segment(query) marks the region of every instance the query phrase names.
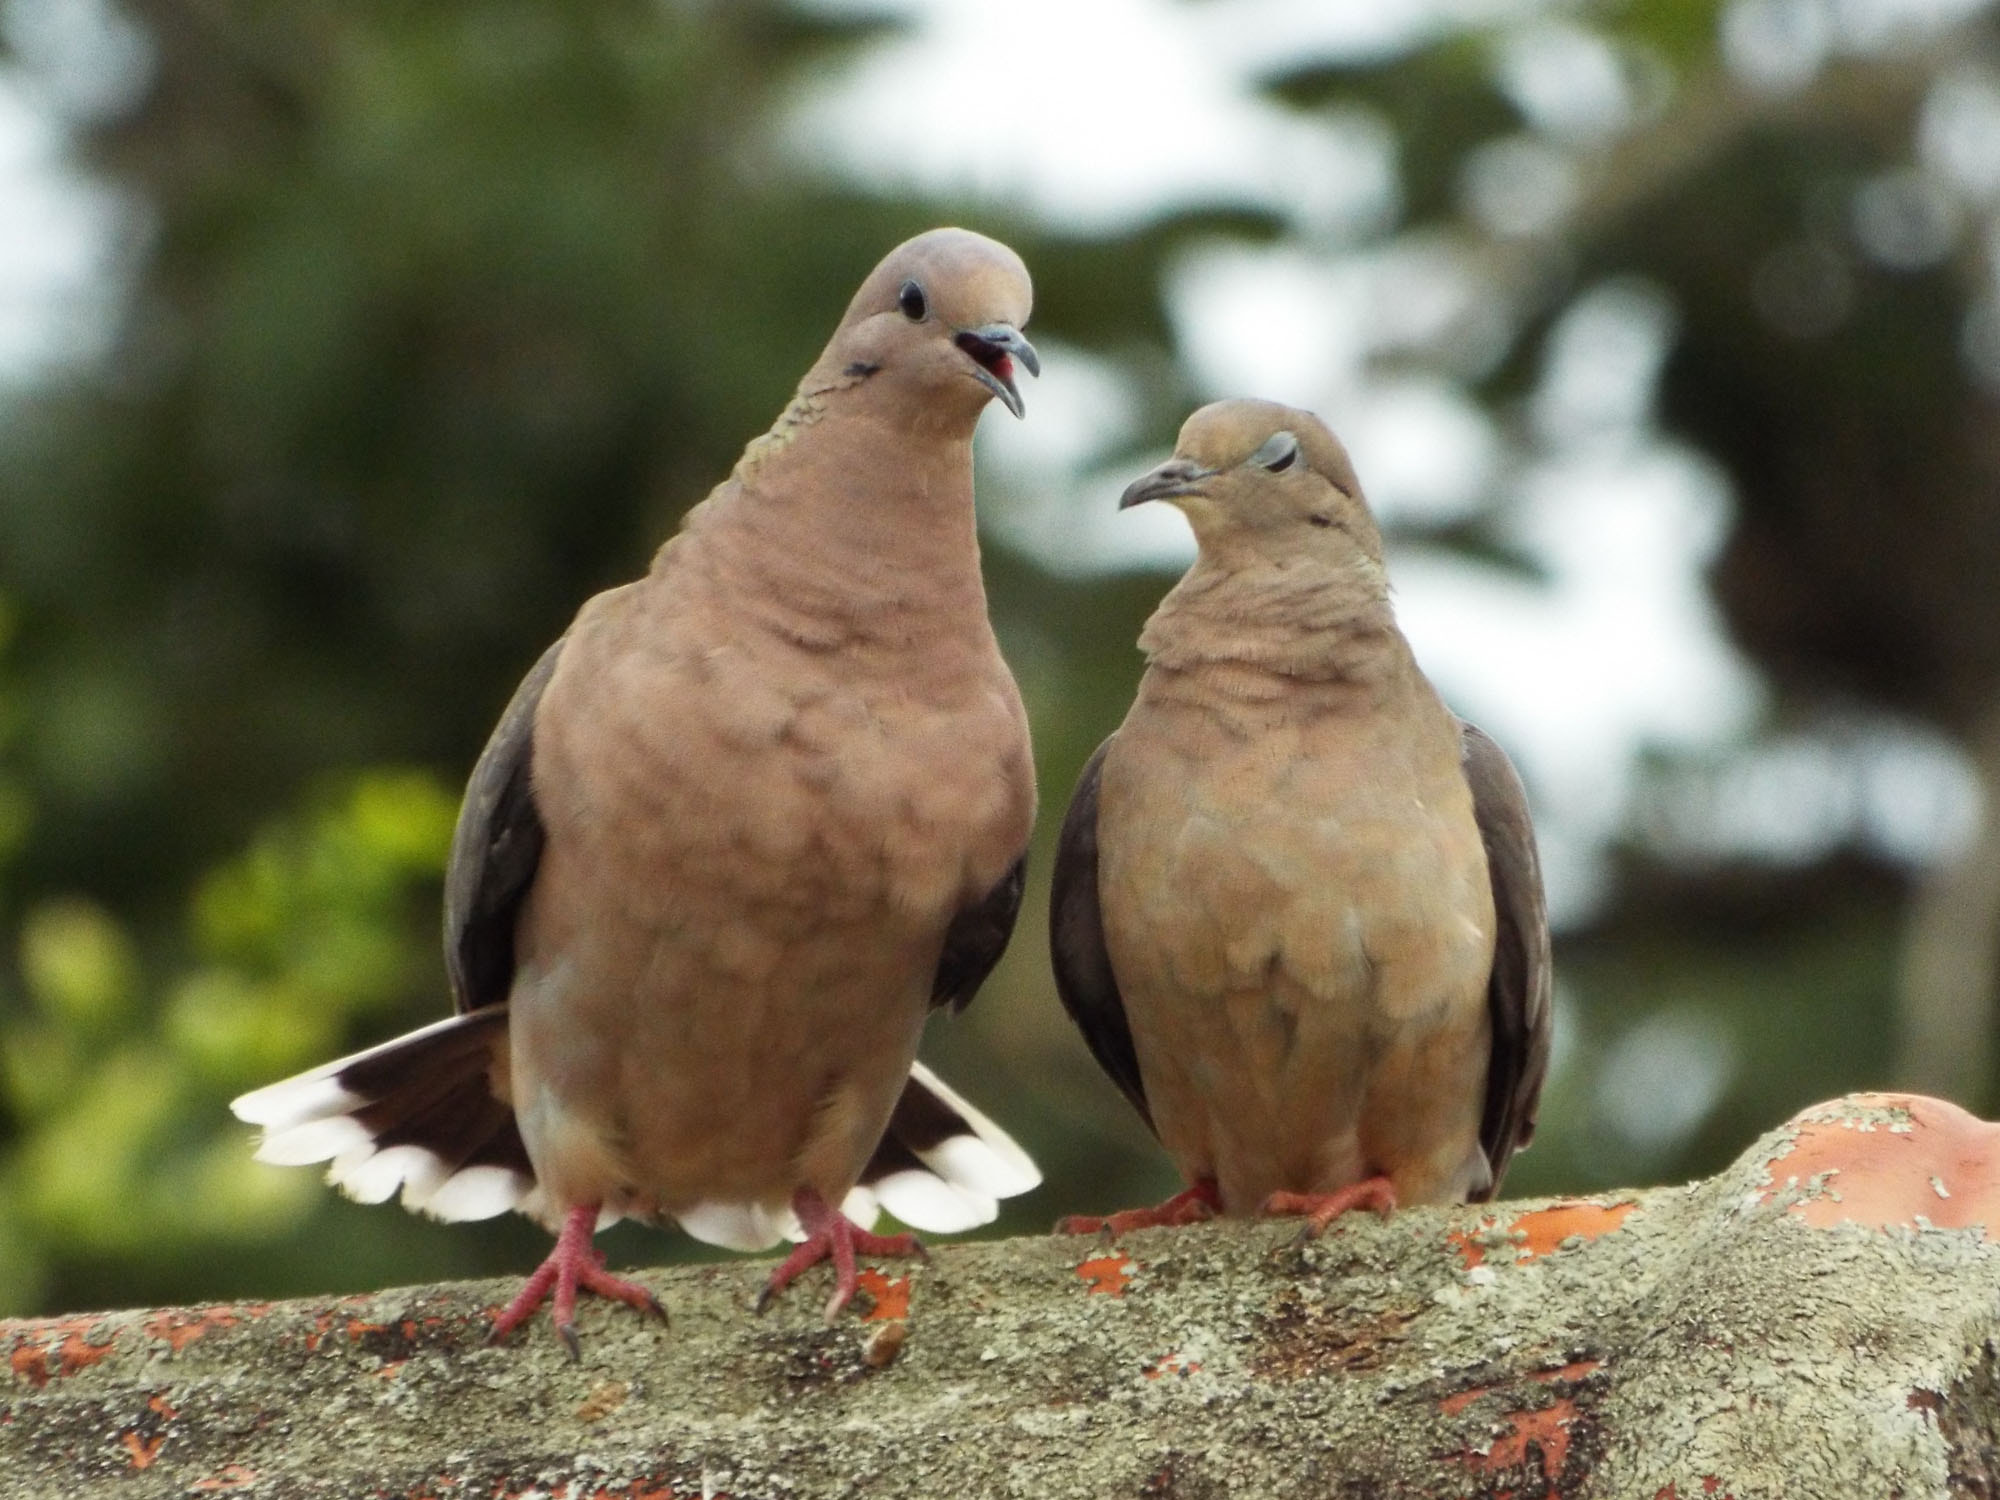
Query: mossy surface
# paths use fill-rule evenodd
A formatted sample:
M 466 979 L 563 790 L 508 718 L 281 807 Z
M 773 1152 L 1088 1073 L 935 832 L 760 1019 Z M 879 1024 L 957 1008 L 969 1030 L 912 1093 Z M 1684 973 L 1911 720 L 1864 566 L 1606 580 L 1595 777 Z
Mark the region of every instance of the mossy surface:
M 1921 1496 L 1993 1492 L 2000 1251 L 1979 1224 L 1830 1222 L 1872 1174 L 1938 1182 L 1961 1220 L 1977 1212 L 1983 1186 L 1960 1138 L 1928 1140 L 1925 1118 L 1876 1098 L 1840 1101 L 1763 1138 L 1723 1175 L 1692 1187 L 1352 1219 L 1306 1246 L 1287 1223 L 1229 1223 L 1133 1234 L 1118 1244 L 1043 1238 L 935 1249 L 931 1264 L 869 1273 L 860 1310 L 824 1327 L 813 1275 L 761 1320 L 749 1308 L 764 1268 L 739 1262 L 645 1274 L 671 1312 L 671 1329 L 586 1299 L 577 1365 L 540 1320 L 502 1348 L 483 1342 L 501 1282 L 405 1289 L 362 1298 L 102 1314 L 0 1325 L 11 1372 L 0 1405 L 0 1494 L 480 1497 L 882 1497 L 1341 1496 Z M 1816 1132 L 1813 1162 L 1853 1143 L 1880 1155 L 1796 1178 L 1785 1159 L 1810 1155 L 1801 1132 Z

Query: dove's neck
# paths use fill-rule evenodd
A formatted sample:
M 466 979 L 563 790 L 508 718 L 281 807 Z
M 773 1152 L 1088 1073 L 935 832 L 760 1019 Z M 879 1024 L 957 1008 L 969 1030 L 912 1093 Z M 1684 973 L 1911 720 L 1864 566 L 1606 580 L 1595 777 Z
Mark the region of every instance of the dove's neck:
M 1259 698 L 1294 693 L 1301 682 L 1372 696 L 1402 680 L 1412 665 L 1410 651 L 1395 623 L 1382 569 L 1363 557 L 1337 568 L 1314 559 L 1260 560 L 1249 566 L 1221 566 L 1203 557 L 1167 596 L 1141 632 L 1140 645 L 1155 671 L 1194 678 L 1203 690 L 1234 697 Z
M 772 433 L 753 443 L 732 477 L 691 514 L 670 552 L 687 554 L 673 562 L 707 575 L 731 612 L 812 650 L 884 647 L 901 651 L 991 643 L 973 505 L 971 433 L 909 431 L 850 407 L 814 411 L 797 400 Z

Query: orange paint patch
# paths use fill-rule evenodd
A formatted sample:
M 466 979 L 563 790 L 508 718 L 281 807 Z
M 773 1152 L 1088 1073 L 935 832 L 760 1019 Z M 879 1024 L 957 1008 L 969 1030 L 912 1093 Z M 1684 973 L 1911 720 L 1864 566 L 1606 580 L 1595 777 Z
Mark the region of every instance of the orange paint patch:
M 902 1320 L 908 1317 L 911 1286 L 909 1277 L 892 1278 L 874 1267 L 865 1267 L 857 1274 L 857 1287 L 870 1295 L 873 1304 L 862 1321 L 887 1321 Z
M 111 1341 L 98 1345 L 87 1342 L 80 1332 L 70 1332 L 56 1350 L 59 1373 L 65 1377 L 99 1362 L 111 1355 L 113 1347 Z
M 1455 1456 L 1474 1472 L 1493 1474 L 1528 1466 L 1531 1453 L 1538 1453 L 1542 1482 L 1541 1500 L 1559 1500 L 1558 1482 L 1565 1465 L 1571 1440 L 1571 1427 L 1580 1415 L 1573 1401 L 1566 1397 L 1540 1410 L 1510 1414 L 1508 1430 L 1496 1438 L 1486 1453 L 1462 1452 Z
M 1075 1267 L 1075 1274 L 1086 1283 L 1086 1294 L 1104 1294 L 1120 1298 L 1125 1294 L 1131 1279 L 1131 1270 L 1135 1265 L 1131 1257 L 1120 1251 L 1086 1260 Z
M 179 1412 L 163 1391 L 147 1399 L 145 1411 L 132 1426 L 122 1431 L 119 1438 L 133 1468 L 142 1470 L 152 1466 L 166 1437 L 168 1427 Z
M 10 1368 L 16 1377 L 26 1380 L 36 1387 L 45 1386 L 50 1378 L 45 1347 L 25 1342 L 16 1344 L 10 1355 Z
M 245 1488 L 254 1483 L 259 1477 L 259 1472 L 236 1462 L 227 1465 L 215 1475 L 193 1482 L 188 1488 L 194 1492 L 221 1492 Z
M 1481 1241 L 1491 1233 L 1497 1224 L 1497 1220 L 1487 1216 L 1471 1228 L 1447 1235 L 1447 1242 L 1459 1251 L 1464 1267 L 1470 1269 L 1484 1264 L 1486 1248 Z
M 1447 1415 L 1457 1415 L 1483 1396 L 1491 1393 L 1497 1387 L 1490 1385 L 1481 1385 L 1468 1388 L 1441 1399 L 1438 1403 L 1439 1410 Z
M 1918 1095 L 1862 1094 L 1801 1112 L 1792 1146 L 1768 1162 L 1771 1185 L 1760 1195 L 1763 1202 L 1788 1187 L 1806 1187 L 1808 1196 L 1787 1206 L 1789 1213 L 1818 1228 L 1852 1222 L 1870 1228 L 1981 1228 L 1989 1241 L 2000 1240 L 2000 1126 L 1981 1120 L 1953 1103 Z
M 1517 1264 L 1551 1253 L 1570 1238 L 1594 1239 L 1617 1230 L 1637 1206 L 1636 1201 L 1624 1200 L 1606 1204 L 1582 1200 L 1568 1200 L 1522 1214 L 1509 1224 L 1506 1235 L 1517 1243 Z M 1448 1235 L 1448 1242 L 1458 1249 L 1466 1269 L 1485 1264 L 1487 1246 L 1482 1241 L 1491 1234 L 1498 1221 L 1489 1217 L 1473 1228 Z
M 128 1451 L 132 1468 L 142 1470 L 151 1467 L 165 1438 L 165 1433 L 157 1433 L 149 1437 L 142 1437 L 137 1431 L 128 1431 L 121 1435 L 122 1446 Z
M 271 1304 L 261 1303 L 182 1310 L 172 1309 L 159 1311 L 143 1325 L 144 1331 L 152 1337 L 164 1339 L 176 1354 L 214 1330 L 231 1328 L 244 1321 L 259 1318 L 270 1310 Z
M 0 1331 L 12 1329 L 17 1337 L 8 1357 L 11 1373 L 39 1388 L 53 1377 L 66 1377 L 100 1362 L 114 1352 L 115 1338 L 102 1344 L 91 1343 L 86 1336 L 100 1321 L 94 1314 L 49 1321 L 14 1321 L 0 1326 Z
M 1524 1260 L 1551 1253 L 1569 1238 L 1594 1239 L 1618 1230 L 1637 1205 L 1628 1200 L 1607 1204 L 1584 1202 L 1561 1203 L 1522 1215 L 1510 1227 L 1510 1234 L 1526 1236 L 1518 1258 Z
M 307 1352 L 316 1352 L 332 1328 L 338 1313 L 337 1308 L 362 1305 L 371 1299 L 365 1294 L 355 1294 L 343 1298 L 333 1307 L 315 1316 L 312 1330 L 305 1335 L 304 1341 Z M 350 1331 L 357 1320 L 350 1319 Z M 426 1324 L 442 1320 L 426 1319 Z

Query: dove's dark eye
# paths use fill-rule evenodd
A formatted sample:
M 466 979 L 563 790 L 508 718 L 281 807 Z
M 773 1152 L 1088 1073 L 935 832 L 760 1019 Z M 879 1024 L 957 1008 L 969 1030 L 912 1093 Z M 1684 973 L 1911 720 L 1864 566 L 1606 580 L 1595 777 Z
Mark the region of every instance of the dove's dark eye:
M 1279 431 L 1271 436 L 1251 457 L 1251 461 L 1271 472 L 1282 472 L 1290 468 L 1298 457 L 1299 447 L 1296 437 L 1288 431 Z
M 921 321 L 927 316 L 927 303 L 923 288 L 914 280 L 904 281 L 899 291 L 898 306 L 903 315 L 912 321 Z

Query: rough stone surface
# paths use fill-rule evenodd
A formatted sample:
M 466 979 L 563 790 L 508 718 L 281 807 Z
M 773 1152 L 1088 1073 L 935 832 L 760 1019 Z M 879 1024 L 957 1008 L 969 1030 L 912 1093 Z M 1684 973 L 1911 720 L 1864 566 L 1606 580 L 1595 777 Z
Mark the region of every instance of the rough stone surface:
M 183 1308 L 0 1323 L 10 1374 L 0 1402 L 0 1495 L 473 1497 L 1047 1497 L 1376 1496 L 1891 1497 L 2000 1494 L 2000 1252 L 2000 1130 L 1933 1099 L 1860 1095 L 1805 1112 L 1713 1180 L 1678 1188 L 1354 1219 L 1302 1247 L 1287 1224 L 1237 1223 L 1133 1234 L 1119 1244 L 1034 1239 L 940 1248 L 929 1266 L 866 1274 L 872 1307 L 822 1327 L 812 1277 L 761 1321 L 748 1310 L 762 1269 L 740 1261 L 645 1276 L 672 1312 L 672 1329 L 587 1299 L 581 1365 L 566 1361 L 544 1318 L 503 1348 L 482 1342 L 502 1283 L 415 1288 L 335 1301 Z

